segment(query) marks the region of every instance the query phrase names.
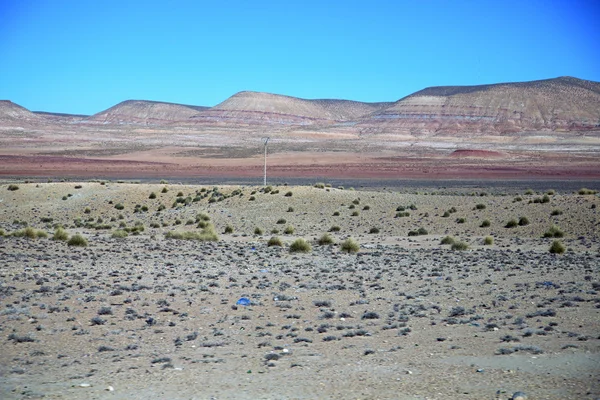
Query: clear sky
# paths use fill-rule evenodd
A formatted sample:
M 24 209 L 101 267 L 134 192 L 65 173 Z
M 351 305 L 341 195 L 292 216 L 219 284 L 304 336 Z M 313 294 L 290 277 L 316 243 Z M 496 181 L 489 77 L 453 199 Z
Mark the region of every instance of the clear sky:
M 0 0 L 0 99 L 8 99 L 31 110 L 72 113 L 93 114 L 130 98 L 212 106 L 241 90 L 261 91 L 306 98 L 339 98 L 362 101 L 394 101 L 427 86 L 477 84 L 544 79 L 567 75 L 600 82 L 600 0 L 474 0 L 470 1 L 432 0 L 286 0 L 168 1 L 106 0 L 98 1 L 76 0 Z

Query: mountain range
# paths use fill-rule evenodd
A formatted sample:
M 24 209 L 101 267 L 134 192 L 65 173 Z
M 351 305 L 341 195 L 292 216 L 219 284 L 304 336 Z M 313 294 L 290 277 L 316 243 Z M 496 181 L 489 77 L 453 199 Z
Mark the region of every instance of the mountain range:
M 165 127 L 234 127 L 238 129 L 280 130 L 304 128 L 325 132 L 347 130 L 361 134 L 400 134 L 425 135 L 430 134 L 483 133 L 506 134 L 522 132 L 551 131 L 562 132 L 600 130 L 600 83 L 569 77 L 544 80 L 472 86 L 451 86 L 429 87 L 392 102 L 370 103 L 346 100 L 323 99 L 311 100 L 281 95 L 247 91 L 240 92 L 213 107 L 140 100 L 128 100 L 90 116 L 30 111 L 10 101 L 0 101 L 0 125 L 5 126 L 39 126 L 45 124 L 65 124 Z

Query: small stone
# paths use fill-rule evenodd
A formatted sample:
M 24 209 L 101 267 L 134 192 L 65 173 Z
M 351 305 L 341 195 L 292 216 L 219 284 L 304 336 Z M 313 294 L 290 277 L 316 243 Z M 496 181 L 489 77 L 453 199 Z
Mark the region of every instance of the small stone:
M 518 391 L 514 393 L 511 399 L 514 400 L 525 400 L 528 398 L 526 394 L 524 392 Z
M 110 391 L 110 392 L 114 391 L 114 387 L 110 386 L 109 385 L 106 389 L 106 391 Z
M 91 384 L 89 383 L 82 383 L 78 386 L 84 388 L 91 387 Z
M 486 370 L 479 368 L 481 369 L 477 369 L 476 372 L 481 373 L 482 373 Z

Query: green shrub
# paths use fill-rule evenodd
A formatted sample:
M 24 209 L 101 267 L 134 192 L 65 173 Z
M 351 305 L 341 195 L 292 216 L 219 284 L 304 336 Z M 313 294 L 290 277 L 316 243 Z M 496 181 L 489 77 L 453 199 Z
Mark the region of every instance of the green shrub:
M 476 205 L 475 208 L 475 209 L 480 210 L 486 209 L 486 205 L 481 203 L 480 203 Z
M 455 243 L 455 239 L 451 236 L 446 236 L 441 240 L 441 244 L 446 245 L 451 245 Z
M 11 191 L 15 191 L 19 189 L 19 186 L 15 184 L 10 184 L 9 186 L 8 184 L 7 190 Z
M 380 231 L 380 229 L 376 227 L 372 227 L 369 231 L 369 234 L 378 234 Z
M 359 211 L 353 211 L 351 215 L 352 216 L 358 216 L 359 215 Z
M 489 227 L 491 225 L 490 221 L 486 219 L 487 220 L 482 221 L 481 225 L 479 226 L 482 227 Z
M 122 203 L 118 203 L 113 207 L 118 210 L 122 210 L 124 209 L 124 205 Z
M 355 199 L 351 202 L 356 205 L 360 204 L 360 199 L 356 198 L 358 199 Z
M 88 241 L 82 236 L 78 234 L 75 234 L 68 240 L 67 244 L 70 246 L 86 247 L 88 245 Z
M 520 217 L 519 222 L 518 220 L 518 225 L 521 226 L 526 226 L 530 223 L 527 217 Z
M 0 237 L 2 237 L 6 236 L 6 232 L 5 230 L 0 228 Z
M 566 247 L 559 241 L 558 240 L 554 240 L 549 249 L 549 252 L 553 254 L 561 254 L 565 252 L 566 251 Z
M 555 216 L 562 215 L 563 213 L 563 211 L 559 209 L 555 209 L 551 212 L 551 216 Z
M 42 230 L 37 230 L 36 233 L 36 237 L 39 238 L 47 238 L 48 236 L 47 232 L 46 232 Z
M 199 241 L 218 241 L 218 236 L 212 224 L 208 224 L 203 230 L 199 232 L 195 231 L 171 231 L 166 233 L 165 236 L 168 239 L 192 240 Z
M 313 186 L 316 188 L 323 189 L 325 188 L 325 184 L 323 183 L 317 183 Z
M 410 213 L 406 211 L 400 211 L 402 212 L 398 212 L 395 214 L 395 218 L 409 217 L 410 215 Z
M 254 234 L 257 235 L 261 235 L 263 234 L 263 230 L 261 228 L 257 227 L 254 230 Z
M 535 192 L 531 189 L 527 189 L 525 192 L 525 195 L 533 195 L 534 193 Z
M 284 231 L 284 234 L 290 235 L 294 233 L 295 230 L 293 226 L 287 226 Z
M 334 243 L 334 241 L 332 237 L 327 233 L 325 233 L 318 239 L 317 243 L 320 245 L 330 245 Z
M 598 193 L 596 192 L 598 191 L 585 188 L 580 188 L 578 192 L 579 195 L 592 195 Z
M 505 226 L 505 228 L 513 228 L 519 225 L 518 221 L 515 219 L 510 219 Z
M 306 253 L 311 251 L 312 249 L 311 245 L 306 240 L 302 238 L 297 238 L 290 246 L 290 252 L 294 253 L 297 252 L 302 252 Z
M 55 232 L 52 238 L 52 239 L 56 241 L 67 241 L 69 237 L 68 233 L 63 229 L 63 228 L 59 227 L 55 230 Z
M 285 219 L 281 218 L 275 223 L 280 224 L 285 224 L 287 221 Z
M 161 191 L 161 193 L 167 193 L 168 191 L 168 189 L 165 185 Z
M 255 196 L 250 196 L 249 199 L 249 201 L 255 201 L 256 200 Z
M 484 239 L 484 245 L 492 245 L 494 241 L 493 237 L 489 236 L 486 236 Z
M 328 230 L 331 232 L 338 232 L 342 229 L 338 226 L 333 226 Z
M 456 223 L 461 224 L 466 222 L 466 219 L 463 217 L 459 218 L 457 218 L 456 221 Z
M 273 246 L 277 246 L 281 247 L 283 245 L 281 239 L 276 236 L 272 236 L 274 237 L 271 237 L 267 243 L 267 244 L 269 247 Z
M 360 246 L 353 238 L 349 238 L 345 240 L 345 241 L 341 243 L 340 247 L 341 251 L 348 253 L 356 253 L 360 250 Z
M 230 225 L 227 225 L 224 230 L 225 235 L 226 234 L 230 234 L 234 232 L 234 228 Z
M 112 233 L 111 237 L 114 238 L 124 238 L 128 236 L 128 235 L 127 231 L 123 230 L 116 230 Z
M 287 193 L 286 191 L 285 197 L 292 197 L 293 195 L 292 191 L 288 191 Z
M 339 211 L 335 211 L 333 214 L 333 216 L 339 216 L 340 214 L 340 212 Z
M 289 208 L 288 206 L 287 212 L 294 212 L 294 208 L 290 206 Z
M 367 210 L 366 211 L 370 210 L 370 206 L 369 205 L 365 205 L 363 208 L 363 210 Z
M 195 218 L 196 222 L 201 221 L 210 221 L 210 216 L 205 213 L 200 212 L 202 213 L 197 214 Z
M 447 211 L 446 210 L 442 216 L 444 218 L 446 218 L 450 216 L 450 213 Z
M 467 250 L 469 246 L 468 245 L 467 243 L 461 241 L 457 241 L 452 244 L 451 249 L 457 251 L 462 251 Z
M 176 196 L 177 197 L 184 197 L 184 193 L 181 191 L 179 191 Z
M 428 231 L 424 228 L 422 227 L 417 230 L 417 231 L 419 235 L 427 235 L 428 233 Z
M 564 232 L 560 230 L 560 228 L 556 226 L 551 226 L 543 235 L 543 237 L 548 238 L 552 238 L 552 237 L 556 238 L 560 238 L 564 237 Z
M 156 199 L 156 197 L 157 197 L 155 192 L 151 192 L 149 196 L 149 199 Z

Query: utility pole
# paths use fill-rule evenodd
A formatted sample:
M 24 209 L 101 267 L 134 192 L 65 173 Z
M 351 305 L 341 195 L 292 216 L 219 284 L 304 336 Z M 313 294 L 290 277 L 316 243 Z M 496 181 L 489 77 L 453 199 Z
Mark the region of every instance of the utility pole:
M 262 138 L 262 139 L 264 143 L 264 186 L 268 185 L 267 184 L 267 145 L 270 138 L 268 137 Z

